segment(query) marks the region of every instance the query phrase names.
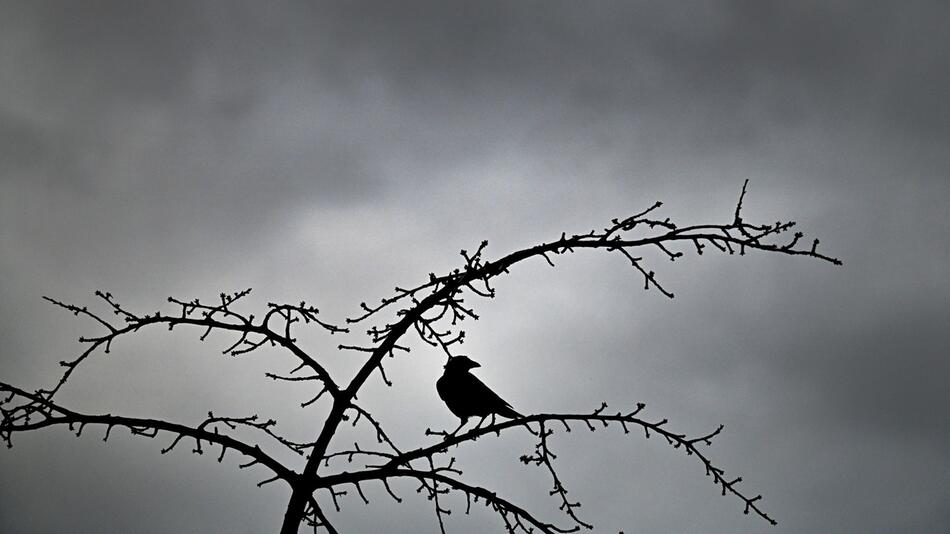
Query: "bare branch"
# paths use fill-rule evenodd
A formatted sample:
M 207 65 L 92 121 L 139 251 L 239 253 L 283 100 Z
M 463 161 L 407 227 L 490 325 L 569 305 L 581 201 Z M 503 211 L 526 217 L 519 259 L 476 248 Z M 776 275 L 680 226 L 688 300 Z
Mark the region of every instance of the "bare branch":
M 3 402 L 2 420 L 0 420 L 0 438 L 12 447 L 12 433 L 30 431 L 58 425 L 65 425 L 72 429 L 76 425 L 80 425 L 79 433 L 85 425 L 105 425 L 108 433 L 115 426 L 128 428 L 132 434 L 147 437 L 155 437 L 160 432 L 168 432 L 176 436 L 172 444 L 162 451 L 167 453 L 182 439 L 186 437 L 194 439 L 196 443 L 195 453 L 202 453 L 202 442 L 219 445 L 227 449 L 232 449 L 267 467 L 275 474 L 276 478 L 291 482 L 296 478 L 293 472 L 265 453 L 257 446 L 252 446 L 224 434 L 205 429 L 207 421 L 200 426 L 195 428 L 162 420 L 125 417 L 108 414 L 102 415 L 92 415 L 76 412 L 57 405 L 40 394 L 30 393 L 11 385 L 0 382 L 0 391 L 11 394 L 9 398 Z M 9 407 L 17 398 L 25 402 Z
M 331 395 L 339 395 L 339 387 L 324 367 L 296 344 L 296 340 L 290 334 L 290 326 L 297 320 L 294 315 L 298 315 L 308 322 L 314 322 L 332 333 L 346 330 L 315 320 L 316 308 L 306 307 L 303 302 L 298 306 L 272 304 L 270 310 L 261 321 L 255 322 L 253 315 L 246 316 L 231 309 L 230 305 L 251 293 L 250 289 L 237 293 L 220 295 L 221 303 L 213 306 L 203 304 L 197 299 L 187 302 L 171 297 L 167 300 L 179 307 L 178 315 L 164 315 L 160 312 L 142 315 L 135 314 L 120 305 L 110 293 L 95 292 L 126 324 L 121 327 L 112 325 L 86 308 L 82 308 L 47 297 L 45 299 L 77 315 L 84 315 L 107 327 L 108 332 L 98 337 L 84 337 L 79 340 L 90 345 L 77 359 L 60 362 L 66 371 L 54 387 L 41 393 L 51 399 L 63 386 L 77 367 L 101 346 L 108 353 L 112 342 L 119 337 L 152 325 L 167 325 L 170 330 L 178 326 L 196 326 L 205 328 L 199 339 L 205 340 L 211 332 L 218 330 L 237 333 L 240 337 L 223 352 L 236 356 L 248 353 L 268 342 L 288 349 L 305 366 L 309 367 Z M 269 328 L 268 323 L 275 314 L 285 318 L 284 331 L 279 333 Z M 255 342 L 250 339 L 251 335 L 260 337 Z
M 543 533 L 554 534 L 573 531 L 558 528 L 551 524 L 543 522 L 526 510 L 499 496 L 494 492 L 482 487 L 470 485 L 435 470 L 424 470 L 392 468 L 320 477 L 315 484 L 316 489 L 327 488 L 331 490 L 335 486 L 373 480 L 383 481 L 393 478 L 410 478 L 418 480 L 424 484 L 424 488 L 438 488 L 429 482 L 441 484 L 470 496 L 482 499 L 500 514 L 513 514 L 526 522 Z M 521 531 L 530 532 L 526 526 L 522 523 Z M 443 509 L 442 513 L 447 512 Z
M 697 445 L 703 444 L 708 445 L 722 430 L 721 426 L 711 433 L 693 438 L 665 429 L 666 419 L 655 422 L 648 421 L 637 416 L 645 406 L 642 402 L 633 410 L 626 413 L 619 412 L 612 414 L 605 413 L 607 406 L 605 402 L 600 408 L 589 414 L 538 414 L 510 420 L 471 430 L 459 435 L 432 432 L 428 434 L 439 435 L 446 437 L 441 442 L 409 451 L 390 460 L 382 469 L 392 468 L 403 465 L 409 465 L 412 461 L 445 452 L 450 447 L 477 440 L 481 436 L 492 433 L 499 433 L 503 430 L 516 427 L 524 427 L 537 436 L 544 436 L 539 446 L 543 449 L 540 453 L 549 454 L 545 440 L 550 434 L 550 430 L 546 430 L 544 423 L 552 421 L 560 422 L 569 430 L 569 422 L 585 423 L 593 431 L 592 422 L 606 426 L 612 423 L 619 424 L 625 433 L 629 433 L 629 425 L 641 427 L 648 439 L 651 431 L 661 436 L 675 449 L 683 448 L 687 455 L 696 456 L 703 465 L 707 476 L 712 476 L 715 483 L 721 486 L 723 493 L 731 493 L 741 499 L 747 507 L 772 524 L 776 521 L 755 505 L 756 499 L 747 496 L 736 487 L 736 483 L 742 479 L 729 481 L 722 477 L 725 471 L 715 466 Z M 522 462 L 539 464 L 536 456 L 523 456 Z M 540 433 L 530 428 L 530 423 L 540 423 Z M 539 462 L 551 469 L 548 457 Z M 551 473 L 555 478 L 555 485 L 560 486 L 555 474 Z M 561 495 L 565 502 L 567 495 Z

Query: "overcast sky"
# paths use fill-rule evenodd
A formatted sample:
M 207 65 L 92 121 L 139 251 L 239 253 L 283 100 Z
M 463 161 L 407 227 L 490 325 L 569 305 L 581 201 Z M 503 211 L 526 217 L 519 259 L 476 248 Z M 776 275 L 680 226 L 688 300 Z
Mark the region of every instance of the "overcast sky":
M 520 266 L 498 283 L 499 299 L 477 303 L 484 320 L 470 326 L 464 352 L 483 364 L 478 373 L 521 412 L 590 411 L 606 400 L 619 410 L 646 401 L 648 414 L 694 435 L 727 425 L 709 453 L 780 521 L 776 528 L 743 513 L 740 502 L 720 496 L 694 459 L 638 434 L 574 432 L 553 437 L 563 481 L 599 532 L 945 532 L 950 521 L 950 316 L 950 6 L 944 2 L 368 2 L 0 2 L 0 378 L 33 390 L 56 381 L 59 360 L 78 355 L 77 337 L 96 328 L 41 301 L 42 294 L 92 306 L 96 289 L 109 290 L 135 310 L 153 312 L 170 296 L 214 299 L 219 292 L 254 287 L 249 314 L 268 301 L 311 302 L 338 323 L 366 302 L 458 264 L 457 252 L 487 238 L 489 259 L 571 232 L 584 232 L 663 200 L 665 215 L 683 223 L 728 222 L 743 181 L 750 178 L 747 220 L 794 219 L 845 267 L 794 257 L 688 255 L 675 263 L 653 256 L 651 267 L 677 298 L 642 291 L 642 280 L 618 256 L 588 253 Z M 91 427 L 78 439 L 61 429 L 19 436 L 13 449 L 0 451 L 0 530 L 7 532 L 274 532 L 289 493 L 276 485 L 254 487 L 267 474 L 189 454 L 190 446 L 160 456 L 170 437 L 134 440 L 118 430 L 108 443 Z M 263 378 L 263 370 L 289 371 L 292 362 L 273 353 L 237 361 L 219 355 L 230 339 L 162 329 L 123 341 L 79 371 L 59 400 L 78 409 L 198 423 L 206 412 L 274 417 L 290 437 L 309 438 L 319 429 L 321 408 L 298 409 L 308 391 L 283 389 Z M 361 396 L 407 448 L 428 442 L 422 431 L 457 424 L 434 392 L 444 358 L 418 345 L 410 355 L 390 364 L 393 389 L 372 378 Z M 517 432 L 471 444 L 457 453 L 465 474 L 553 520 L 558 515 L 544 473 L 516 461 L 532 442 Z M 372 487 L 370 508 L 350 494 L 334 522 L 345 532 L 438 532 L 431 504 L 406 484 L 401 507 Z M 464 517 L 464 499 L 455 499 L 449 532 L 501 530 L 500 520 L 482 508 Z M 316 332 L 306 342 L 345 378 L 353 367 Z

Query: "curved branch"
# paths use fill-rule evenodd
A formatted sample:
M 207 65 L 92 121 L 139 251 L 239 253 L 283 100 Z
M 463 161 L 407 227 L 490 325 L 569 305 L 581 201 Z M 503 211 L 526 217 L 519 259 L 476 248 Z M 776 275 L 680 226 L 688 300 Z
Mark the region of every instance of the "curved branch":
M 584 423 L 589 429 L 593 430 L 592 422 L 607 426 L 611 423 L 619 423 L 626 434 L 630 432 L 627 425 L 637 425 L 645 431 L 645 437 L 649 438 L 651 431 L 665 438 L 673 448 L 683 447 L 687 455 L 695 455 L 703 464 L 707 476 L 712 476 L 714 483 L 720 486 L 724 496 L 727 492 L 733 494 L 743 501 L 746 513 L 753 511 L 771 524 L 776 524 L 775 520 L 758 507 L 757 503 L 762 496 L 748 497 L 736 487 L 742 479 L 726 480 L 723 476 L 726 471 L 715 466 L 697 445 L 702 444 L 709 445 L 714 437 L 718 436 L 724 427 L 719 426 L 716 430 L 706 435 L 691 438 L 684 434 L 676 433 L 666 429 L 666 418 L 653 423 L 636 416 L 646 406 L 641 403 L 632 412 L 611 414 L 604 413 L 607 407 L 605 402 L 599 409 L 589 414 L 536 414 L 506 421 L 475 429 L 457 436 L 435 432 L 428 432 L 433 435 L 443 435 L 446 439 L 436 444 L 408 451 L 394 458 L 382 466 L 380 470 L 392 469 L 402 465 L 408 465 L 413 461 L 447 451 L 450 447 L 473 441 L 482 436 L 515 427 L 524 427 L 534 434 L 539 435 L 529 427 L 530 423 L 543 423 L 553 421 L 562 423 L 567 431 L 571 430 L 569 422 Z
M 663 204 L 658 202 L 645 211 L 623 220 L 614 219 L 612 226 L 599 233 L 593 231 L 568 237 L 562 234 L 560 239 L 517 251 L 493 262 L 482 261 L 480 255 L 486 243 L 482 243 L 475 255 L 469 256 L 462 250 L 466 263 L 465 269 L 458 269 L 443 277 L 430 276 L 429 281 L 411 290 L 401 290 L 397 297 L 383 301 L 383 305 L 366 311 L 370 315 L 407 296 L 413 297 L 413 306 L 401 311 L 400 320 L 378 332 L 382 340 L 345 389 L 345 396 L 353 396 L 386 355 L 390 353 L 398 340 L 418 321 L 423 320 L 423 314 L 437 306 L 459 301 L 453 297 L 456 293 L 478 281 L 486 283 L 498 275 L 509 272 L 510 267 L 529 258 L 543 257 L 550 263 L 549 254 L 559 255 L 579 248 L 617 250 L 622 251 L 645 278 L 647 289 L 651 284 L 669 297 L 674 296 L 659 285 L 652 271 L 647 271 L 640 265 L 641 259 L 627 253 L 631 249 L 653 246 L 661 248 L 674 260 L 683 253 L 673 253 L 665 248 L 665 244 L 689 241 L 696 244 L 698 253 L 702 253 L 703 241 L 734 253 L 733 244 L 742 255 L 748 249 L 792 255 L 808 256 L 838 265 L 842 263 L 839 259 L 818 253 L 816 239 L 810 249 L 796 248 L 800 233 L 788 244 L 780 245 L 763 241 L 766 237 L 775 237 L 793 227 L 795 222 L 778 222 L 773 225 L 753 225 L 741 220 L 740 211 L 748 181 L 745 182 L 732 223 L 720 225 L 694 225 L 680 228 L 667 219 L 663 221 L 645 218 L 649 213 Z M 622 239 L 618 233 L 632 231 L 639 226 L 651 229 L 659 227 L 667 231 L 658 235 L 636 239 Z M 416 300 L 415 294 L 429 288 L 432 292 L 420 300 Z M 365 315 L 355 320 L 362 320 Z
M 413 469 L 395 468 L 387 468 L 360 472 L 346 473 L 318 478 L 314 489 L 328 489 L 340 485 L 376 480 L 382 481 L 392 478 L 411 478 L 423 481 L 432 481 L 440 483 L 471 496 L 484 499 L 488 503 L 494 506 L 499 513 L 512 513 L 525 520 L 543 533 L 554 534 L 574 531 L 559 528 L 552 524 L 543 522 L 523 508 L 499 496 L 494 492 L 482 487 L 470 485 L 436 471 L 426 471 Z M 514 533 L 513 524 L 508 530 Z M 529 532 L 522 524 L 522 531 Z
M 41 392 L 51 399 L 65 383 L 76 368 L 97 349 L 104 346 L 105 352 L 109 352 L 112 342 L 118 337 L 152 325 L 167 325 L 170 330 L 179 325 L 204 327 L 205 331 L 200 338 L 204 340 L 213 329 L 240 333 L 239 339 L 223 352 L 235 355 L 247 353 L 268 342 L 284 347 L 300 360 L 301 364 L 310 368 L 332 396 L 339 396 L 339 387 L 325 368 L 296 344 L 294 339 L 289 335 L 289 328 L 293 321 L 288 314 L 285 331 L 283 335 L 269 328 L 268 323 L 273 314 L 282 313 L 290 314 L 290 310 L 297 310 L 309 317 L 316 313 L 315 309 L 284 305 L 271 305 L 271 309 L 260 322 L 255 323 L 253 315 L 246 317 L 230 310 L 227 306 L 251 290 L 229 298 L 222 293 L 223 305 L 214 307 L 202 304 L 197 300 L 186 302 L 171 298 L 167 300 L 182 307 L 179 316 L 163 315 L 159 312 L 149 315 L 137 315 L 126 310 L 114 300 L 111 294 L 97 291 L 96 295 L 105 300 L 117 315 L 122 316 L 127 326 L 117 327 L 87 309 L 64 303 L 48 297 L 44 299 L 77 315 L 82 314 L 87 315 L 108 328 L 108 333 L 98 337 L 82 337 L 79 342 L 91 344 L 79 357 L 71 361 L 59 362 L 67 369 L 55 387 Z M 230 322 L 214 319 L 215 313 L 234 318 L 236 322 Z M 251 334 L 263 336 L 259 342 L 250 342 L 247 338 Z M 325 327 L 333 331 L 346 331 L 330 325 Z M 189 316 L 196 311 L 201 311 L 201 317 Z M 307 321 L 316 321 L 314 317 Z
M 162 420 L 127 417 L 108 414 L 102 415 L 85 414 L 64 408 L 38 394 L 33 394 L 11 385 L 0 382 L 0 390 L 10 394 L 9 398 L 5 399 L 0 406 L 10 403 L 14 398 L 19 397 L 28 400 L 28 404 L 3 409 L 0 424 L 0 438 L 7 442 L 8 447 L 12 446 L 12 434 L 16 432 L 25 432 L 58 425 L 67 425 L 72 429 L 75 425 L 79 425 L 78 435 L 87 424 L 107 426 L 106 440 L 112 427 L 126 427 L 135 435 L 155 437 L 160 430 L 177 435 L 176 440 L 162 452 L 167 452 L 184 437 L 194 438 L 198 445 L 194 452 L 201 452 L 201 441 L 222 446 L 221 459 L 226 449 L 232 449 L 252 459 L 251 465 L 258 463 L 270 469 L 278 478 L 292 484 L 297 476 L 282 464 L 264 452 L 256 445 L 252 446 L 224 434 L 207 430 L 201 427 L 191 427 Z M 40 415 L 43 419 L 33 422 L 29 420 L 34 414 Z

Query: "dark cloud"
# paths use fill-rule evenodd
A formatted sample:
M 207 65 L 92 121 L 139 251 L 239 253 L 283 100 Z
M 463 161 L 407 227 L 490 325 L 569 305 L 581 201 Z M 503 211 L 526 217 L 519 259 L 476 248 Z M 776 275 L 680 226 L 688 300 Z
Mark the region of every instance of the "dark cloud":
M 910 439 L 931 440 L 936 449 L 947 439 L 950 428 L 933 420 L 933 410 L 950 404 L 950 397 L 941 378 L 950 372 L 950 362 L 945 356 L 950 348 L 950 338 L 945 331 L 950 296 L 944 295 L 923 302 L 898 299 L 869 299 L 881 309 L 875 317 L 867 317 L 861 308 L 839 309 L 840 316 L 822 318 L 827 322 L 815 331 L 798 332 L 799 343 L 774 343 L 779 349 L 776 360 L 782 364 L 780 376 L 785 380 L 798 381 L 799 387 L 821 397 L 828 410 L 827 417 L 873 427 L 872 432 L 906 436 Z
M 748 219 L 794 218 L 846 267 L 768 256 L 652 258 L 652 266 L 678 297 L 671 302 L 647 291 L 620 258 L 582 254 L 515 269 L 469 333 L 465 349 L 484 364 L 480 374 L 523 411 L 569 410 L 646 401 L 652 413 L 694 432 L 725 423 L 729 434 L 713 450 L 731 472 L 741 473 L 781 521 L 776 531 L 941 532 L 947 517 L 946 376 L 950 202 L 947 7 L 944 3 L 724 2 L 483 3 L 33 2 L 0 7 L 0 376 L 31 388 L 45 384 L 86 328 L 42 304 L 42 293 L 82 302 L 95 288 L 109 289 L 137 308 L 152 309 L 170 294 L 190 298 L 253 285 L 257 301 L 309 299 L 335 320 L 392 289 L 454 266 L 457 251 L 489 238 L 491 257 L 568 232 L 585 230 L 663 199 L 666 213 L 684 223 L 729 219 L 743 179 L 753 179 L 745 207 Z M 286 494 L 257 488 L 247 473 L 188 455 L 158 456 L 156 443 L 123 440 L 107 445 L 49 431 L 0 456 L 0 527 L 30 531 L 261 531 L 279 517 Z M 598 527 L 616 531 L 635 522 L 645 531 L 757 532 L 765 529 L 719 499 L 689 460 L 650 442 L 620 438 L 600 442 L 576 433 L 557 437 L 566 479 Z M 191 422 L 208 410 L 271 410 L 291 432 L 312 432 L 314 412 L 286 411 L 286 394 L 260 385 L 260 363 L 222 362 L 214 348 L 155 334 L 95 365 L 75 383 L 72 400 L 99 410 L 124 409 Z M 432 388 L 441 358 L 420 348 L 391 366 L 394 389 L 372 388 L 360 397 L 409 444 L 427 427 L 453 424 Z M 516 463 L 527 443 L 512 437 L 480 444 L 460 459 L 470 475 L 547 511 L 547 481 Z M 423 501 L 390 509 L 346 501 L 342 525 L 358 531 L 376 529 L 381 516 L 395 513 L 408 532 L 432 529 L 431 509 Z M 489 514 L 457 520 L 456 531 L 483 531 L 498 524 Z
M 39 132 L 29 124 L 14 117 L 5 116 L 0 118 L 0 146 L 3 152 L 0 158 L 3 166 L 0 170 L 2 177 L 9 178 L 27 169 L 39 166 L 49 154 L 44 140 Z

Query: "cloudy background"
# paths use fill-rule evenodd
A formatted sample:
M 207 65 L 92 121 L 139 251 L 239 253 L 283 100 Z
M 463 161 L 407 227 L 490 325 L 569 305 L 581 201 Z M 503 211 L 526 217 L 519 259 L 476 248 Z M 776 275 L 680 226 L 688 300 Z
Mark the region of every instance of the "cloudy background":
M 469 325 L 465 352 L 484 364 L 478 373 L 523 412 L 591 410 L 605 400 L 619 409 L 646 401 L 649 414 L 691 434 L 727 425 L 710 452 L 780 522 L 776 528 L 743 513 L 737 499 L 720 497 L 695 460 L 638 434 L 574 432 L 555 436 L 562 478 L 599 532 L 945 532 L 950 521 L 950 371 L 948 326 L 950 254 L 950 9 L 944 2 L 538 2 L 462 3 L 93 2 L 0 2 L 0 378 L 31 389 L 50 385 L 61 369 L 55 363 L 79 353 L 75 338 L 96 328 L 40 300 L 43 294 L 91 306 L 95 289 L 110 290 L 135 311 L 155 311 L 169 295 L 214 299 L 219 292 L 254 287 L 249 314 L 268 301 L 312 302 L 337 323 L 368 301 L 458 264 L 457 252 L 487 238 L 489 259 L 570 232 L 583 232 L 663 199 L 665 214 L 682 223 L 728 222 L 743 179 L 751 179 L 746 218 L 765 222 L 793 218 L 845 267 L 795 257 L 688 255 L 683 261 L 651 260 L 675 300 L 642 290 L 642 280 L 617 256 L 592 253 L 521 265 L 498 284 L 499 299 L 477 303 L 484 320 Z M 58 429 L 18 437 L 12 450 L 0 451 L 0 529 L 4 532 L 275 532 L 289 493 L 276 485 L 255 488 L 265 473 L 189 453 L 158 454 L 169 439 L 137 440 L 118 430 L 106 445 L 100 429 L 88 428 L 80 439 Z M 263 370 L 288 371 L 293 363 L 275 352 L 240 360 L 223 358 L 224 335 L 199 344 L 197 332 L 156 330 L 123 341 L 79 371 L 59 400 L 80 410 L 172 419 L 194 425 L 207 413 L 277 417 L 287 435 L 304 440 L 319 428 L 321 408 L 296 409 L 310 392 L 264 381 Z M 428 442 L 422 431 L 456 424 L 433 390 L 443 357 L 416 344 L 411 355 L 389 365 L 393 389 L 372 378 L 362 399 L 407 447 Z M 558 517 L 544 473 L 516 461 L 532 442 L 514 432 L 457 451 L 467 475 L 551 519 Z M 381 488 L 368 488 L 373 507 L 349 495 L 335 521 L 344 532 L 437 532 L 432 506 L 409 485 L 396 486 L 407 503 L 392 505 Z M 464 500 L 455 499 L 450 533 L 500 529 L 500 520 L 482 508 L 464 517 Z M 344 378 L 350 376 L 353 358 L 328 350 L 337 342 L 315 333 L 304 341 Z

